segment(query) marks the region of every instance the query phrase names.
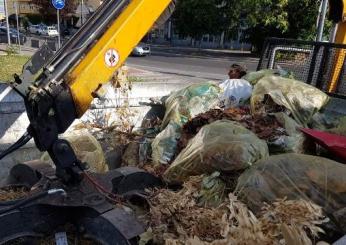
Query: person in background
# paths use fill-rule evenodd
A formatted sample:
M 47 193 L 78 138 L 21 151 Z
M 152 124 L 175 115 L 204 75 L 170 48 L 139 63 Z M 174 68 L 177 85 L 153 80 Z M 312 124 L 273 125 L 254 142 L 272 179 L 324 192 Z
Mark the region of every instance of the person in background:
M 240 65 L 236 64 L 232 64 L 228 73 L 229 79 L 239 79 L 246 75 L 247 73 L 247 69 L 244 67 Z

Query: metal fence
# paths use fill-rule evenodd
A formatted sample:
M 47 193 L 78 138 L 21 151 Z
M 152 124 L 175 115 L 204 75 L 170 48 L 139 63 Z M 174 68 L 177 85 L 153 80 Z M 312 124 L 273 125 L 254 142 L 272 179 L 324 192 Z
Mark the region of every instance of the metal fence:
M 340 58 L 336 59 L 346 53 L 346 45 L 337 44 L 322 42 L 315 42 L 287 39 L 271 38 L 266 40 L 260 61 L 258 66 L 258 70 L 263 69 L 274 69 L 280 67 L 285 70 L 292 72 L 295 78 L 312 85 L 331 95 L 332 96 L 346 98 L 346 78 L 345 59 Z M 340 75 L 335 76 L 335 68 L 338 64 L 338 60 L 342 60 L 340 68 Z M 332 80 L 336 81 L 337 86 L 331 89 L 331 85 Z

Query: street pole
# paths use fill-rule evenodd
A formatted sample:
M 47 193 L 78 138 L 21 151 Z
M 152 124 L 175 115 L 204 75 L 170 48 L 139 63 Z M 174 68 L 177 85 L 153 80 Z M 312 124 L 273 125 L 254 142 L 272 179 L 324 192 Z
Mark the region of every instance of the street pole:
M 57 19 L 58 33 L 58 48 L 59 50 L 61 46 L 60 33 L 60 23 L 59 10 L 57 10 Z
M 330 35 L 329 41 L 330 43 L 334 43 L 335 41 L 336 34 L 337 32 L 338 24 L 333 24 L 333 26 L 331 30 Z
M 6 19 L 7 33 L 8 41 L 8 45 L 11 45 L 10 36 L 9 22 L 8 15 L 7 0 L 4 0 L 5 10 Z
M 14 3 L 15 7 L 16 16 L 17 32 L 18 44 L 19 48 L 19 52 L 21 52 L 20 38 L 19 29 L 19 24 L 18 9 L 18 3 L 17 1 Z
M 319 18 L 318 19 L 318 25 L 317 32 L 316 41 L 322 41 L 323 37 L 323 33 L 324 29 L 325 21 L 327 10 L 328 4 L 328 0 L 322 0 L 321 2 Z
M 84 2 L 85 1 L 81 0 L 81 27 L 83 24 L 83 10 Z

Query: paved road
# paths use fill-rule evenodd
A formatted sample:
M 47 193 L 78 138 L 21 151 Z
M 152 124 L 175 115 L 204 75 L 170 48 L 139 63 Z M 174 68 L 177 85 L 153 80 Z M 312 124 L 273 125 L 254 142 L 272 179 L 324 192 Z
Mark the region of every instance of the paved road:
M 222 80 L 227 78 L 228 69 L 231 64 L 236 63 L 246 66 L 249 70 L 256 70 L 258 62 L 258 58 L 254 57 L 248 53 L 233 53 L 229 51 L 215 51 L 213 52 L 205 50 L 201 51 L 189 48 L 159 47 L 152 47 L 152 55 L 145 57 L 128 57 L 127 64 L 135 68 L 156 72 L 159 72 L 168 75 L 182 77 L 185 79 L 190 79 L 193 81 L 216 80 Z M 47 38 L 33 35 L 33 37 L 28 37 L 28 39 L 34 38 L 43 41 Z M 32 50 L 26 50 L 23 48 L 23 54 L 31 54 Z M 30 39 L 26 45 L 30 45 Z
M 221 80 L 227 78 L 228 67 L 233 63 L 236 63 L 244 65 L 250 70 L 256 70 L 258 62 L 258 58 L 256 58 L 246 55 L 233 54 L 223 55 L 223 57 L 213 57 L 209 55 L 205 56 L 201 55 L 196 55 L 158 51 L 153 51 L 152 55 L 145 57 L 128 57 L 127 64 L 133 67 L 151 71 L 154 71 L 173 75 L 190 77 L 195 80 Z

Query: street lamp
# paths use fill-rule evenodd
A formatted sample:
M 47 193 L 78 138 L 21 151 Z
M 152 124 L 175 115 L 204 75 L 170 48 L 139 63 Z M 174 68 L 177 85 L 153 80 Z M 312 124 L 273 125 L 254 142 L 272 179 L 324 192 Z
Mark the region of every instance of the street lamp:
M 19 27 L 19 23 L 18 8 L 18 3 L 17 0 L 14 4 L 16 15 L 17 32 L 18 43 L 19 51 L 19 52 L 21 51 L 20 44 L 20 38 Z
M 84 3 L 83 0 L 81 0 L 81 27 L 83 24 L 83 7 Z
M 9 21 L 8 17 L 8 13 L 7 0 L 4 0 L 5 13 L 6 17 L 7 34 L 8 40 L 8 45 L 11 45 L 10 36 Z

